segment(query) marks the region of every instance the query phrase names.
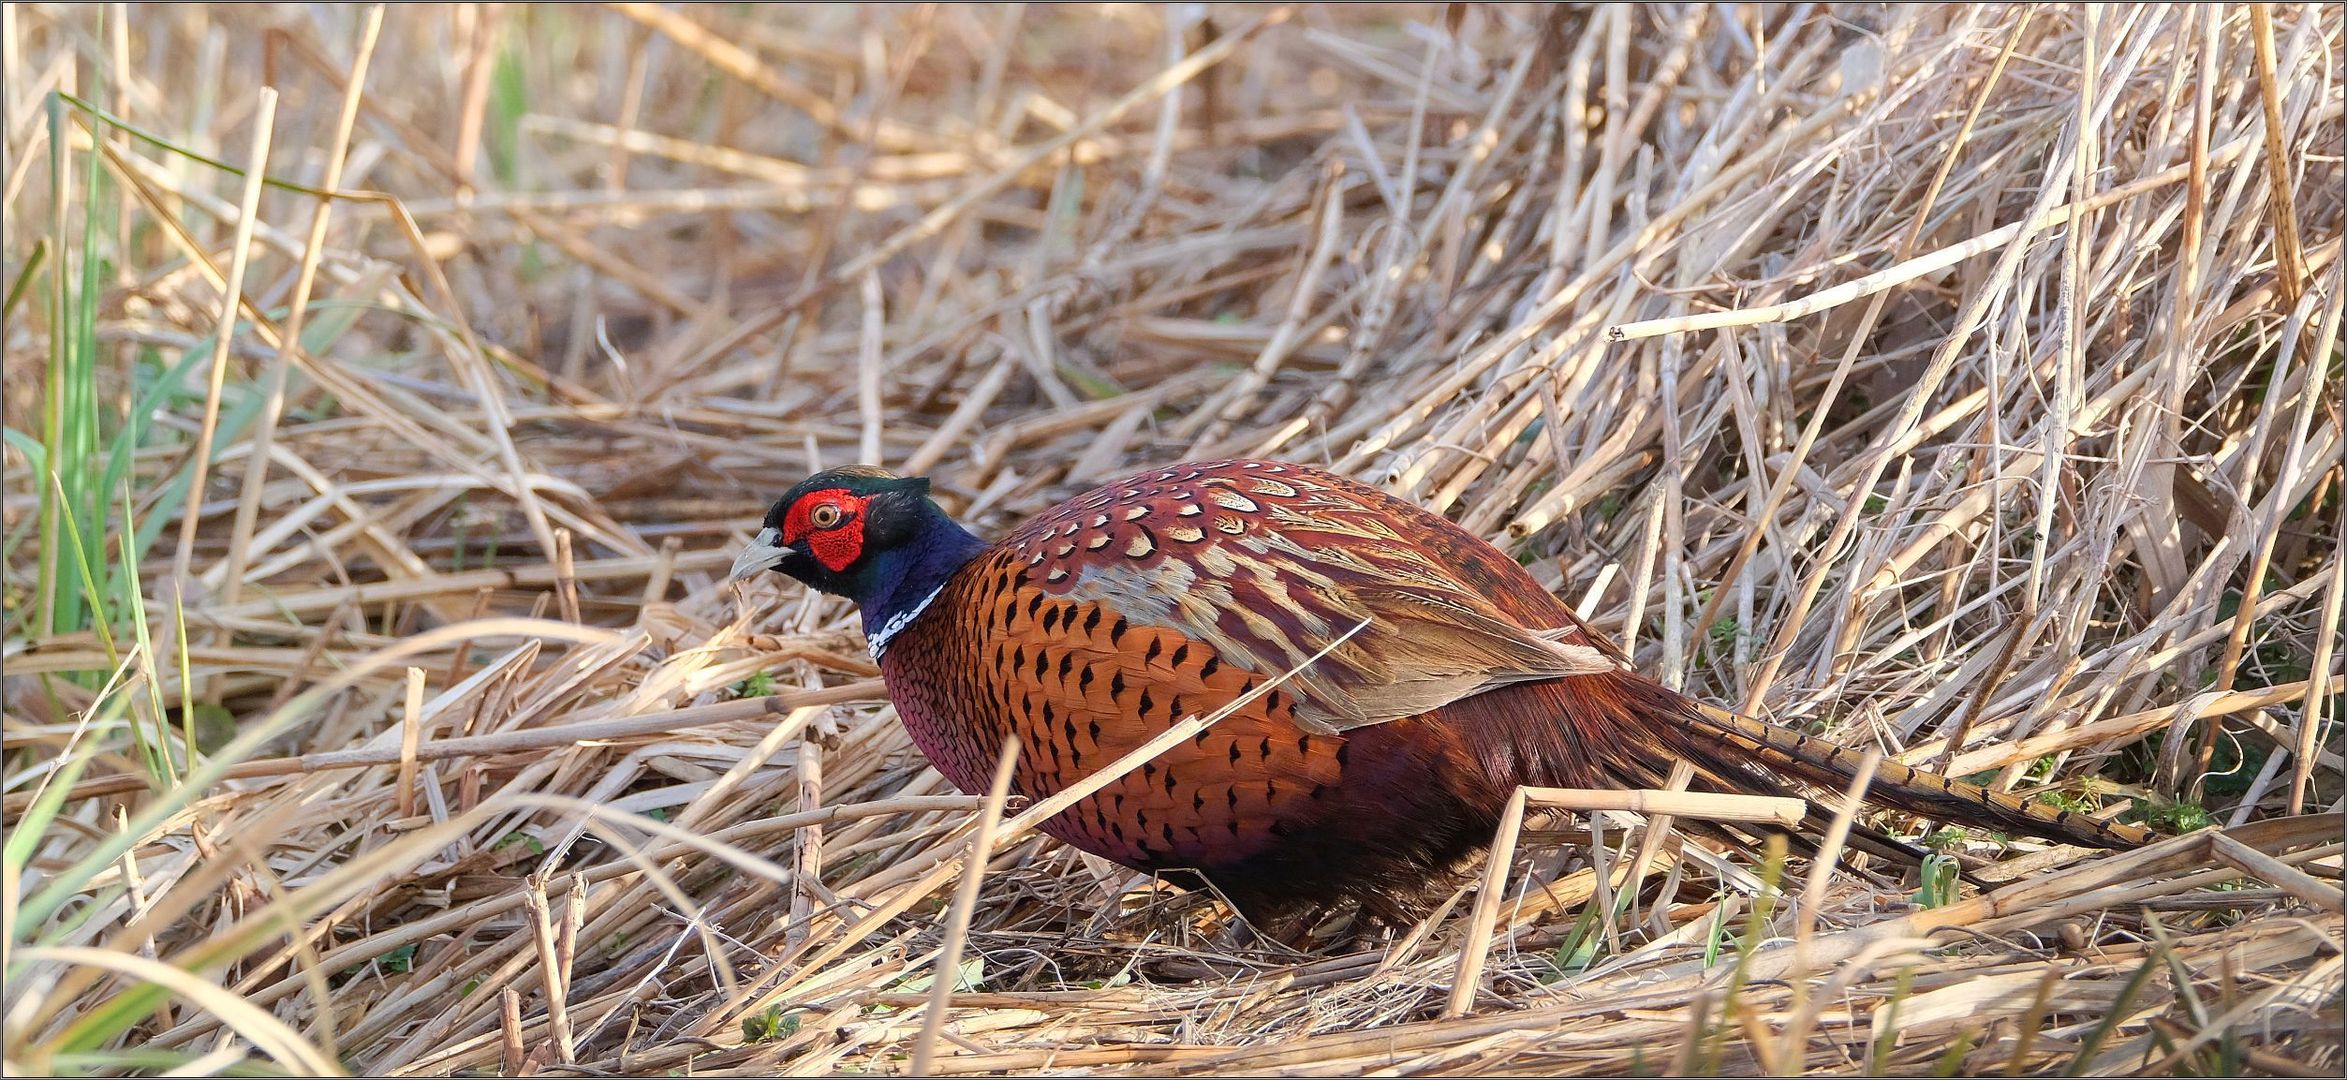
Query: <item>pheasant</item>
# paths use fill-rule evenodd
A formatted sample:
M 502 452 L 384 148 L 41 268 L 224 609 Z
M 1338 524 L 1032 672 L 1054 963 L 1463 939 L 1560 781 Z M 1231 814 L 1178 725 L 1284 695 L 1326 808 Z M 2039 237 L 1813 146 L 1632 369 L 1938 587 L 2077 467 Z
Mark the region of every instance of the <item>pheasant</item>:
M 1845 788 L 1862 756 L 1825 740 L 1698 706 L 1630 668 L 1625 657 L 1502 552 L 1441 516 L 1341 476 L 1287 462 L 1235 460 L 1184 464 L 1125 477 L 1064 501 L 991 544 L 959 526 L 930 498 L 928 482 L 861 465 L 819 473 L 779 498 L 731 570 L 736 581 L 770 569 L 859 604 L 870 650 L 913 742 L 963 792 L 985 791 L 1006 736 L 1019 738 L 1013 793 L 1046 798 L 1191 716 L 1236 710 L 1043 824 L 1043 830 L 1080 850 L 1193 887 L 1209 885 L 1255 922 L 1351 901 L 1376 918 L 1407 918 L 1490 836 L 1517 786 L 1654 787 L 1683 759 L 1708 788 L 1762 793 Z M 2133 847 L 2149 834 L 1887 762 L 1869 789 L 1872 800 L 1916 814 L 2096 847 Z

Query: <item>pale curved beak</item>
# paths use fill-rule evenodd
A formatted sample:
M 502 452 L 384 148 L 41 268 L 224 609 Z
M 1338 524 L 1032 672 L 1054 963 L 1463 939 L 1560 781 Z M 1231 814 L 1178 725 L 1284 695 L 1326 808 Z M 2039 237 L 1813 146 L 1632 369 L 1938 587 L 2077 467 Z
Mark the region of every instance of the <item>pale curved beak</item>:
M 731 567 L 728 581 L 739 581 L 774 567 L 792 552 L 790 548 L 780 545 L 777 529 L 767 528 L 761 530 L 737 556 Z

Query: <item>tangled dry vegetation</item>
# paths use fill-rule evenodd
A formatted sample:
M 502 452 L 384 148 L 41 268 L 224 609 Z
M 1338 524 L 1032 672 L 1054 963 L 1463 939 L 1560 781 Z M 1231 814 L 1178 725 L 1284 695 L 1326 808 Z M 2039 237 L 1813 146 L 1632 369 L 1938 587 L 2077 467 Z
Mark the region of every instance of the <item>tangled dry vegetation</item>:
M 6 1061 L 12 1072 L 1021 1073 L 2336 1072 L 2342 1066 L 2340 835 L 2342 28 L 2336 6 L 1729 5 L 589 7 L 10 5 L 6 10 Z M 722 570 L 771 497 L 817 464 L 864 460 L 934 477 L 950 508 L 992 531 L 1124 469 L 1231 453 L 1321 462 L 1405 492 L 1502 544 L 1667 680 L 1710 702 L 2183 836 L 2110 856 L 1875 818 L 1941 851 L 1921 869 L 1851 856 L 1837 870 L 1683 838 L 1658 820 L 1535 813 L 1498 887 L 1389 938 L 1329 924 L 1306 955 L 1232 934 L 1221 909 L 1045 842 L 1014 805 L 988 839 L 974 904 L 953 899 L 986 805 L 948 789 L 905 740 L 843 605 L 770 582 L 729 589 Z

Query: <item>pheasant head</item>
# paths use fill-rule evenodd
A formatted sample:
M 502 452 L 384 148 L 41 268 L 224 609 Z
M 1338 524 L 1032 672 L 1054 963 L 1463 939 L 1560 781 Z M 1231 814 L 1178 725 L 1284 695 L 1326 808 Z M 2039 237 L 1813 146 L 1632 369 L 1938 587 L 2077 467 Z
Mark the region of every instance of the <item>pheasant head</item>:
M 737 556 L 730 575 L 737 581 L 773 569 L 820 591 L 850 598 L 859 606 L 875 656 L 885 649 L 887 640 L 921 611 L 950 575 L 987 545 L 949 517 L 930 497 L 926 478 L 901 478 L 873 466 L 852 466 L 821 472 L 799 483 L 772 505 L 754 539 Z

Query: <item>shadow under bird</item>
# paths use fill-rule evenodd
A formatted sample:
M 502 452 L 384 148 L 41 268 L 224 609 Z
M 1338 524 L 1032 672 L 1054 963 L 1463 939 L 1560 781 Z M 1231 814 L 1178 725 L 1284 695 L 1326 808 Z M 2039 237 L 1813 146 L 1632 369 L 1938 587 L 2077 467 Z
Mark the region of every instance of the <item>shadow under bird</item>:
M 816 474 L 780 497 L 731 571 L 736 580 L 770 569 L 856 602 L 893 703 L 917 746 L 963 792 L 984 792 L 1007 735 L 1021 742 L 1012 792 L 1040 799 L 1071 785 L 1191 716 L 1209 715 L 1293 670 L 1287 680 L 1048 821 L 1043 830 L 1078 849 L 1188 885 L 1209 884 L 1256 922 L 1352 901 L 1377 918 L 1410 918 L 1492 834 L 1516 787 L 1640 788 L 1662 786 L 1674 760 L 1689 762 L 1702 788 L 1763 794 L 1846 787 L 1863 759 L 1857 751 L 1751 719 L 1710 711 L 1632 670 L 1623 656 L 1505 554 L 1439 515 L 1327 471 L 1271 460 L 1188 463 L 1132 475 L 1068 499 L 991 544 L 961 527 L 930 498 L 928 482 L 861 465 Z M 1885 761 L 1868 792 L 1872 801 L 1927 817 L 2095 847 L 2133 847 L 2149 834 Z

